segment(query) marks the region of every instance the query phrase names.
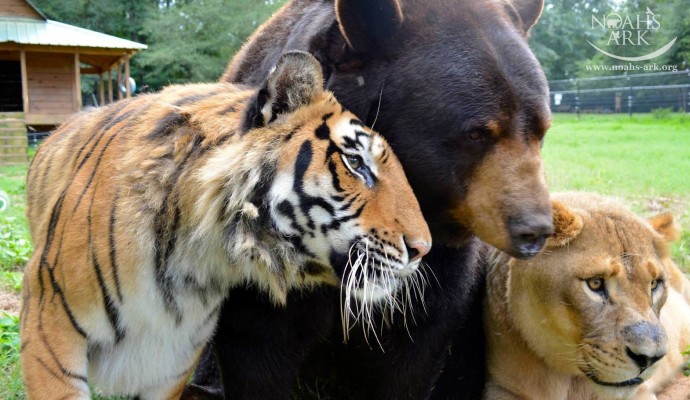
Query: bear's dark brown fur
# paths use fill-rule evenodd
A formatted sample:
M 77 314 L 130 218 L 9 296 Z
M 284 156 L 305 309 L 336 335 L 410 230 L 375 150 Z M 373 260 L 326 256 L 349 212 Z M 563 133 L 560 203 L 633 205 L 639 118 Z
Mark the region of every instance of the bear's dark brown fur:
M 540 147 L 550 120 L 547 85 L 542 70 L 526 44 L 525 36 L 540 14 L 543 0 L 379 0 L 293 0 L 257 31 L 230 64 L 222 80 L 255 85 L 262 81 L 283 52 L 295 49 L 310 51 L 322 64 L 327 85 L 344 105 L 383 133 L 400 158 L 433 233 L 433 250 L 425 259 L 431 271 L 424 307 L 418 301 L 405 326 L 401 314 L 377 331 L 384 352 L 370 333 L 368 340 L 355 329 L 347 345 L 341 345 L 337 290 L 323 288 L 311 293 L 293 293 L 286 309 L 274 309 L 251 289 L 234 290 L 223 312 L 215 343 L 228 398 L 287 398 L 300 367 L 308 385 L 314 377 L 330 382 L 325 385 L 326 398 L 368 399 L 479 398 L 484 382 L 484 352 L 481 322 L 481 302 L 484 274 L 474 251 L 475 236 L 521 259 L 536 254 L 551 231 L 551 212 L 542 170 Z M 208 353 L 195 381 L 202 384 L 212 359 Z M 330 386 L 333 381 L 341 385 L 336 389 Z

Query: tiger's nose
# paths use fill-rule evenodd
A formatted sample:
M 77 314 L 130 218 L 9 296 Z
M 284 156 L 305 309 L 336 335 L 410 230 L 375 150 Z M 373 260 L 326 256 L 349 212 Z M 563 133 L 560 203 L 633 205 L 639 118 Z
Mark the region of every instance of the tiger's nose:
M 408 242 L 405 238 L 405 246 L 408 253 L 409 263 L 420 259 L 424 256 L 429 252 L 431 248 L 431 244 L 426 242 L 420 241 Z

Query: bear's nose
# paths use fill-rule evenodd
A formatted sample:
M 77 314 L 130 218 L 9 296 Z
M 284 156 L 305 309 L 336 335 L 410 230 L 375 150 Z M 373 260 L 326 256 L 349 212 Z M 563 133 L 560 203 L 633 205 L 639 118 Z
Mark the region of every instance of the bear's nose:
M 517 258 L 524 259 L 532 257 L 539 253 L 549 236 L 553 234 L 553 226 L 551 216 L 540 216 L 528 219 L 511 219 L 508 225 L 509 232 L 513 248 L 515 254 L 510 254 Z
M 426 242 L 420 241 L 409 242 L 405 238 L 405 245 L 408 255 L 409 262 L 412 262 L 422 258 L 424 256 L 429 252 L 431 248 L 431 244 Z

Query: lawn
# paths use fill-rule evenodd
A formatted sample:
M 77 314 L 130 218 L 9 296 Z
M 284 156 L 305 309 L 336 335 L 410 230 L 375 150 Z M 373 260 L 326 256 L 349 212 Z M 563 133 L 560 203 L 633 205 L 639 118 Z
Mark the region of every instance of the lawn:
M 630 116 L 624 115 L 584 115 L 578 120 L 574 114 L 557 114 L 547 135 L 543 149 L 547 178 L 551 191 L 577 190 L 592 191 L 620 197 L 637 212 L 645 216 L 651 216 L 668 211 L 672 212 L 682 226 L 684 232 L 680 241 L 673 246 L 675 259 L 686 272 L 690 272 L 690 115 L 672 114 L 660 120 L 649 114 Z
M 620 197 L 642 215 L 651 216 L 669 210 L 677 217 L 685 232 L 679 242 L 674 245 L 674 258 L 686 272 L 690 272 L 690 141 L 690 115 L 671 115 L 659 120 L 650 115 L 586 115 L 578 120 L 573 114 L 554 115 L 553 125 L 546 138 L 543 150 L 548 181 L 552 191 L 577 190 L 593 191 Z M 20 287 L 21 269 L 30 253 L 30 247 L 26 222 L 24 196 L 26 167 L 0 167 L 0 189 L 10 194 L 11 204 L 9 210 L 0 214 L 0 306 L 3 298 L 16 298 Z M 17 319 L 15 315 L 4 316 L 0 315 L 0 399 L 23 399 L 19 369 L 17 345 Z

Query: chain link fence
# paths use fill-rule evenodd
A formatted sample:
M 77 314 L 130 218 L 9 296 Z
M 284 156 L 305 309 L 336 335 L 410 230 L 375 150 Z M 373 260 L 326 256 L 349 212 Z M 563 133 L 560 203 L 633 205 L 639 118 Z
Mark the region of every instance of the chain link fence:
M 670 109 L 674 112 L 690 112 L 690 68 L 682 71 L 616 75 L 612 76 L 558 80 L 550 81 L 551 101 L 552 112 L 593 113 L 647 113 L 653 110 L 663 108 Z

